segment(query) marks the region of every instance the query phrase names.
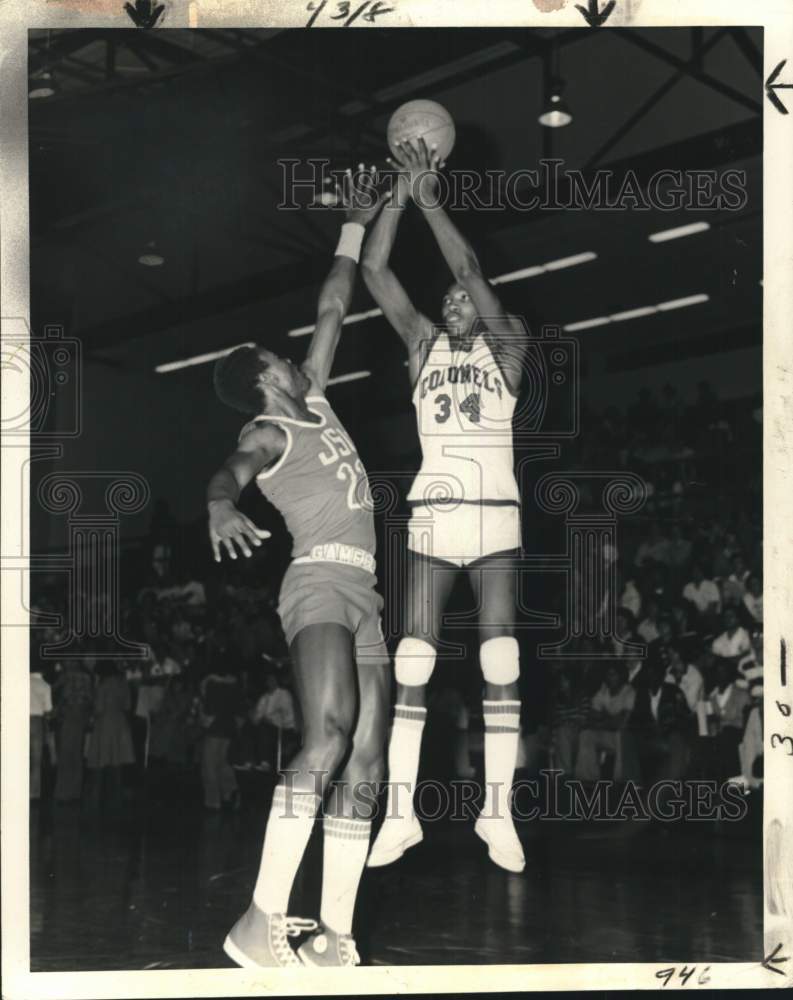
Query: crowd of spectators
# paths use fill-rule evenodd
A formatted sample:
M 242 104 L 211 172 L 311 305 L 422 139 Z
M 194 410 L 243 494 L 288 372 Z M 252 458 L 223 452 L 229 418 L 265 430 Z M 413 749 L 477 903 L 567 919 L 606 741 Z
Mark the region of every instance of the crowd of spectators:
M 692 777 L 735 781 L 748 791 L 762 782 L 763 603 L 762 582 L 762 412 L 758 400 L 720 402 L 708 383 L 700 383 L 696 402 L 683 407 L 674 388 L 666 385 L 657 399 L 649 389 L 640 390 L 636 403 L 623 415 L 612 407 L 592 420 L 593 434 L 584 434 L 578 453 L 579 467 L 623 468 L 640 473 L 648 486 L 648 499 L 640 515 L 620 522 L 616 591 L 608 595 L 600 611 L 603 625 L 617 623 L 611 640 L 581 640 L 581 661 L 553 666 L 549 725 L 544 731 L 552 761 L 569 776 L 590 782 L 604 776 L 646 784 L 656 780 Z M 645 656 L 632 656 L 624 643 L 643 644 Z
M 586 414 L 586 430 L 574 446 L 573 468 L 627 469 L 640 473 L 648 485 L 648 499 L 640 514 L 619 521 L 616 587 L 603 602 L 601 640 L 582 639 L 576 660 L 538 662 L 524 656 L 525 699 L 535 698 L 534 678 L 544 674 L 549 682 L 526 732 L 556 768 L 587 782 L 603 777 L 641 782 L 692 775 L 739 780 L 746 789 L 758 786 L 762 773 L 762 576 L 760 420 L 757 402 L 720 403 L 704 382 L 694 405 L 683 408 L 673 387 L 664 387 L 658 399 L 644 389 L 631 410 Z M 149 648 L 146 658 L 109 659 L 88 639 L 82 659 L 37 656 L 35 650 L 60 638 L 58 627 L 36 628 L 31 645 L 31 799 L 41 795 L 42 759 L 49 759 L 50 792 L 57 802 L 85 800 L 96 808 L 116 806 L 129 791 L 156 778 L 164 788 L 193 787 L 208 811 L 237 808 L 243 775 L 274 777 L 299 744 L 301 723 L 291 682 L 289 658 L 275 607 L 282 566 L 269 557 L 215 567 L 204 538 L 187 542 L 163 503 L 157 505 L 137 580 L 124 579 L 120 634 Z M 433 745 L 432 726 L 448 735 L 449 773 L 470 777 L 475 773 L 469 736 L 479 725 L 479 700 L 444 682 L 442 673 L 432 693 L 428 742 Z M 39 580 L 34 602 L 39 612 L 64 613 L 57 575 Z M 645 655 L 632 654 L 626 642 L 645 645 Z M 194 556 L 206 549 L 204 564 Z

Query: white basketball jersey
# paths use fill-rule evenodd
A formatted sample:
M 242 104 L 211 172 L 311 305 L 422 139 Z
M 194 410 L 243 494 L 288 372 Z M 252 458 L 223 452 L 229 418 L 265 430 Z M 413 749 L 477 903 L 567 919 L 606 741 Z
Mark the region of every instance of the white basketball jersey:
M 469 350 L 454 350 L 447 334 L 438 334 L 421 370 L 413 395 L 422 450 L 422 464 L 408 495 L 408 502 L 419 503 L 445 499 L 479 503 L 520 501 L 514 473 L 512 421 L 516 400 L 507 387 L 502 373 L 483 336 L 476 336 Z

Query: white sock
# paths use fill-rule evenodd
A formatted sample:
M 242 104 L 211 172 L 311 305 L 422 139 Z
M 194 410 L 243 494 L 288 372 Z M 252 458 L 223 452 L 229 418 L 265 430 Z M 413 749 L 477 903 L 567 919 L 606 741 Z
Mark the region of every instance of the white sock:
M 282 783 L 275 788 L 268 818 L 259 873 L 253 895 L 253 901 L 260 910 L 266 913 L 287 913 L 293 883 L 312 831 L 320 801 L 315 793 L 286 788 Z
M 492 701 L 484 700 L 483 707 L 485 730 L 484 742 L 485 758 L 485 775 L 486 795 L 481 815 L 485 818 L 510 816 L 510 798 L 517 758 L 520 729 L 520 711 L 521 705 L 519 701 Z
M 367 820 L 325 816 L 324 820 L 323 855 L 323 874 L 320 919 L 325 926 L 339 934 L 351 934 L 355 903 L 361 877 L 369 850 L 371 822 Z
M 388 750 L 388 779 L 389 783 L 386 813 L 386 818 L 407 818 L 413 814 L 413 796 L 417 781 L 421 745 L 427 711 L 425 707 L 414 707 L 396 704 L 394 714 L 394 718 Z

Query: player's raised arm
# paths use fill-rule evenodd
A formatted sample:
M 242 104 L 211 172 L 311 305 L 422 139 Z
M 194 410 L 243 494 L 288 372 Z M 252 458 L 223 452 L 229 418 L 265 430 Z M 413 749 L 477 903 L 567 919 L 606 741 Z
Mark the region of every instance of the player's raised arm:
M 207 488 L 207 504 L 209 515 L 209 533 L 215 560 L 220 562 L 223 545 L 232 559 L 238 558 L 235 543 L 247 558 L 252 554 L 249 544 L 258 547 L 263 539 L 270 537 L 270 532 L 259 528 L 236 507 L 242 489 L 281 454 L 285 446 L 285 434 L 279 427 L 269 424 L 251 430 L 242 437 L 235 452 L 229 457 L 212 477 Z
M 303 369 L 312 381 L 324 390 L 330 374 L 343 322 L 350 305 L 365 228 L 374 218 L 383 203 L 376 189 L 376 174 L 373 167 L 369 174 L 360 166 L 354 183 L 351 171 L 346 172 L 349 191 L 345 193 L 347 202 L 346 215 L 332 266 L 319 294 L 316 324 Z
M 372 296 L 407 347 L 412 365 L 420 344 L 430 334 L 431 324 L 414 306 L 402 285 L 388 264 L 401 218 L 410 197 L 409 177 L 401 172 L 394 191 L 376 223 L 367 241 L 362 260 L 362 271 L 365 282 Z
M 528 333 L 523 323 L 506 313 L 500 300 L 482 271 L 474 249 L 439 203 L 437 174 L 443 165 L 434 147 L 430 151 L 423 138 L 416 141 L 406 141 L 398 144 L 398 163 L 410 175 L 412 196 L 431 228 L 441 251 L 456 281 L 469 295 L 483 324 L 482 333 L 501 369 L 511 391 L 516 394 L 519 388 L 522 374 L 522 364 L 528 341 Z

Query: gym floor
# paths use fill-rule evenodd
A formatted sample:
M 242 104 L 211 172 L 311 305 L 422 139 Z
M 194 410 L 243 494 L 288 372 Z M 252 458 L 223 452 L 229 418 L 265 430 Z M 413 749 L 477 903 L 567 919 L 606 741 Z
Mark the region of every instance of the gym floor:
M 366 872 L 359 899 L 356 933 L 364 963 L 392 965 L 602 962 L 749 961 L 762 956 L 762 891 L 761 822 L 759 802 L 739 824 L 696 823 L 668 828 L 632 824 L 536 821 L 520 827 L 528 863 L 523 875 L 508 874 L 490 863 L 469 822 L 425 824 L 425 840 L 394 865 Z M 88 817 L 78 806 L 37 805 L 31 811 L 31 971 L 220 968 L 232 965 L 220 949 L 225 933 L 249 901 L 258 866 L 266 812 L 263 805 L 228 814 L 207 814 L 174 800 L 150 804 L 145 813 L 129 804 L 116 818 Z M 317 917 L 321 847 L 318 823 L 293 894 L 291 913 Z

